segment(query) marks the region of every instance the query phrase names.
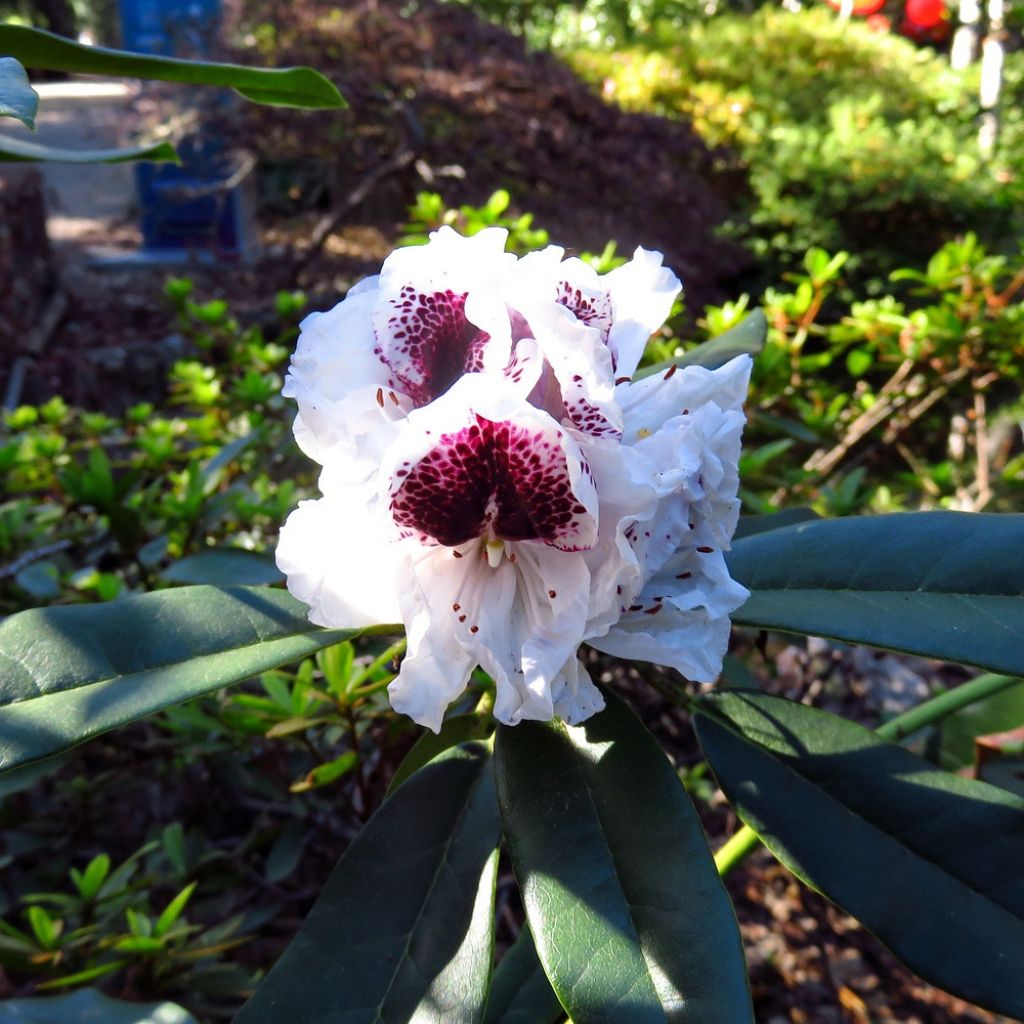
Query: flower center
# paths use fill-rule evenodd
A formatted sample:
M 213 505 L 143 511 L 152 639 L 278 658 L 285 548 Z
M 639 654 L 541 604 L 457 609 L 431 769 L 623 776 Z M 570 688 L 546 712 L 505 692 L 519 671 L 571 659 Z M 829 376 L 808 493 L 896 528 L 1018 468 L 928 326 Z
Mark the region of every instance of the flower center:
M 410 397 L 416 407 L 422 407 L 441 395 L 462 375 L 482 368 L 484 349 L 490 337 L 465 318 L 466 293 L 457 293 L 450 290 L 422 293 L 408 284 L 387 305 L 375 325 L 377 344 L 375 352 L 394 375 L 393 384 Z
M 391 508 L 393 518 L 406 536 L 416 536 L 421 542 L 455 546 L 476 538 L 485 537 L 488 561 L 499 565 L 504 542 L 538 540 L 562 550 L 584 550 L 596 542 L 596 522 L 576 495 L 558 427 L 540 428 L 507 421 L 493 421 L 473 413 L 471 423 L 456 432 L 441 435 L 437 445 L 415 464 L 404 463 L 396 472 L 392 487 Z M 580 471 L 589 483 L 589 468 L 581 460 Z

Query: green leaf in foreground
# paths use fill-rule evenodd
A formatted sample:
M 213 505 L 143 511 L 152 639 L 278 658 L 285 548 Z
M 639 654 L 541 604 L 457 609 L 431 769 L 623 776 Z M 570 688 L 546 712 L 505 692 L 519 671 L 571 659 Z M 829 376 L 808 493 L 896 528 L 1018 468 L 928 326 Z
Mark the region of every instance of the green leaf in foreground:
M 737 624 L 816 635 L 955 661 L 1011 675 L 1024 675 L 1024 515 L 924 512 L 811 521 L 738 539 L 727 559 L 733 576 L 752 591 L 751 597 L 732 617 Z
M 765 315 L 762 310 L 754 310 L 740 323 L 722 334 L 703 343 L 680 356 L 641 368 L 635 375 L 636 380 L 666 370 L 672 366 L 683 367 L 696 365 L 715 370 L 740 354 L 756 355 L 763 350 L 766 341 L 768 325 Z
M 507 840 L 537 951 L 553 988 L 575 1024 L 749 1024 L 753 1020 L 742 948 L 731 904 L 712 860 L 698 818 L 675 771 L 646 729 L 618 699 L 611 698 L 607 709 L 578 727 L 527 722 L 514 727 L 498 726 L 496 763 L 499 797 Z
M 724 691 L 704 696 L 695 719 L 698 737 L 725 795 L 783 864 L 857 918 L 923 978 L 979 1005 L 1016 1018 L 1024 1015 L 1024 888 L 1020 876 L 1024 842 L 1024 800 L 994 787 L 947 773 L 854 723 L 796 703 L 767 695 Z
M 49 162 L 79 164 L 108 163 L 117 163 L 146 160 L 154 162 L 180 162 L 174 147 L 167 141 L 126 148 L 99 150 L 74 150 L 44 145 L 0 134 L 0 162 Z
M 322 75 L 311 68 L 262 69 L 230 64 L 193 61 L 153 56 L 83 45 L 41 30 L 17 25 L 0 25 L 0 52 L 11 55 L 29 67 L 60 71 L 161 80 L 192 84 L 231 87 L 249 100 L 265 104 L 309 108 L 341 108 L 346 103 L 335 86 Z
M 314 653 L 324 647 L 352 637 L 358 631 L 318 629 L 307 620 L 305 607 L 284 591 L 258 588 L 185 587 L 136 596 L 100 605 L 61 606 L 21 612 L 0 623 L 0 770 L 49 756 L 117 726 L 142 718 L 156 711 Z
M 0 1002 L 0 1024 L 80 1024 L 85 1021 L 101 1021 L 105 1024 L 197 1024 L 195 1018 L 181 1007 L 168 1002 L 152 1003 L 127 1002 L 113 999 L 94 989 L 80 989 L 64 995 L 48 997 L 34 997 Z
M 481 1020 L 493 953 L 493 902 L 500 832 L 491 759 L 485 747 L 473 744 L 451 749 L 415 774 L 372 817 L 340 861 L 294 941 L 235 1020 L 235 1024 L 318 1024 L 328 1021 L 350 1024 L 378 1024 L 382 1021 L 442 1021 L 446 1024 L 477 1024 Z
M 35 118 L 38 107 L 38 94 L 31 86 L 24 68 L 20 62 L 12 57 L 0 57 L 0 117 L 11 117 L 20 121 L 30 128 L 35 128 Z
M 484 740 L 491 729 L 489 717 L 471 713 L 449 717 L 443 722 L 440 732 L 436 734 L 428 730 L 421 735 L 400 763 L 388 786 L 386 795 L 390 796 L 402 783 L 422 767 L 444 751 L 454 746 L 475 740 Z
M 206 550 L 183 558 L 173 563 L 160 574 L 163 579 L 170 582 L 190 584 L 207 584 L 221 586 L 272 584 L 284 581 L 283 576 L 271 556 L 234 547 Z
M 493 975 L 484 1024 L 556 1024 L 564 1019 L 564 1010 L 554 993 L 541 965 L 528 925 L 524 925 L 515 943 L 503 956 Z

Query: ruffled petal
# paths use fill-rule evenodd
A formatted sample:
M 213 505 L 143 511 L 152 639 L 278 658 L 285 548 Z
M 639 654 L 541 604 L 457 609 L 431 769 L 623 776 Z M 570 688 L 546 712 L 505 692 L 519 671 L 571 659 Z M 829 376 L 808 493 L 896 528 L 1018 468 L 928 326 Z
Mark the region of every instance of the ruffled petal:
M 612 323 L 608 338 L 617 376 L 628 377 L 634 373 L 649 339 L 664 323 L 682 286 L 675 274 L 663 265 L 663 254 L 637 247 L 632 260 L 608 273 L 601 279 L 611 301 Z
M 386 537 L 381 517 L 373 514 L 371 502 L 373 495 L 366 487 L 353 487 L 315 501 L 302 501 L 282 527 L 276 554 L 277 565 L 286 576 L 288 589 L 295 597 L 310 606 L 309 620 L 321 626 L 352 628 L 401 621 L 401 610 L 398 599 L 401 564 L 399 548 Z
M 369 287 L 351 293 L 330 311 L 311 314 L 303 320 L 297 346 L 281 394 L 297 400 L 299 410 L 293 429 L 300 448 L 310 457 L 322 465 L 341 459 L 361 468 L 353 474 L 358 478 L 367 476 L 392 438 L 391 422 L 401 413 L 399 397 L 387 394 L 387 370 L 373 352 L 374 342 L 370 313 L 377 301 L 376 289 Z
M 439 397 L 465 373 L 486 370 L 501 372 L 511 359 L 511 322 L 505 299 L 507 278 L 517 258 L 504 252 L 507 231 L 489 228 L 467 239 L 446 226 L 431 235 L 428 245 L 398 248 L 386 260 L 381 271 L 377 302 L 372 312 L 376 356 L 388 368 L 388 386 L 420 407 Z
M 587 670 L 575 655 L 567 663 L 556 679 L 552 689 L 554 701 L 554 714 L 569 725 L 577 725 L 605 708 L 605 700 L 601 692 L 593 683 Z

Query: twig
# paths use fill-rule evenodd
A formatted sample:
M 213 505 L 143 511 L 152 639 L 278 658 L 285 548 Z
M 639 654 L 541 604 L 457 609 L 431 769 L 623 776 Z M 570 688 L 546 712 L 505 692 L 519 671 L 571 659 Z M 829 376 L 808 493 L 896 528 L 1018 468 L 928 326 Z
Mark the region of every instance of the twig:
M 0 579 L 14 576 L 30 564 L 38 560 L 70 548 L 73 543 L 69 540 L 65 539 L 35 549 L 24 553 L 6 566 L 0 566 Z
M 415 158 L 415 152 L 410 148 L 405 148 L 372 169 L 346 197 L 317 223 L 313 230 L 309 246 L 296 258 L 293 269 L 293 274 L 296 280 L 319 252 L 328 238 L 347 215 L 361 204 L 372 189 L 384 179 L 411 164 Z

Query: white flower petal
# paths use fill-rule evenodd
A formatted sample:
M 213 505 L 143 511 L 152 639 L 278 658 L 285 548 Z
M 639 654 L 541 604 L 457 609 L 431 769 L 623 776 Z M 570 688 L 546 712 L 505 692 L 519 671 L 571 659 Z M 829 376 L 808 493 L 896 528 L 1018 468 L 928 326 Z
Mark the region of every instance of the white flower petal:
M 282 528 L 276 554 L 277 565 L 286 576 L 289 591 L 297 598 L 310 606 L 310 620 L 319 625 L 344 628 L 353 628 L 401 621 L 401 611 L 398 600 L 400 575 L 399 548 L 385 537 L 380 516 L 371 511 L 372 492 L 365 488 L 352 487 L 339 494 L 313 501 L 301 502 Z
M 552 688 L 555 715 L 560 718 L 569 725 L 577 725 L 594 715 L 605 707 L 605 699 L 592 681 L 588 672 L 575 655 L 566 664 L 563 670 L 559 674 Z
M 637 247 L 632 260 L 610 272 L 601 279 L 610 296 L 614 321 L 607 341 L 615 362 L 615 371 L 618 376 L 630 376 L 634 373 L 649 339 L 664 323 L 681 288 L 681 284 L 675 274 L 663 265 L 663 254 Z

